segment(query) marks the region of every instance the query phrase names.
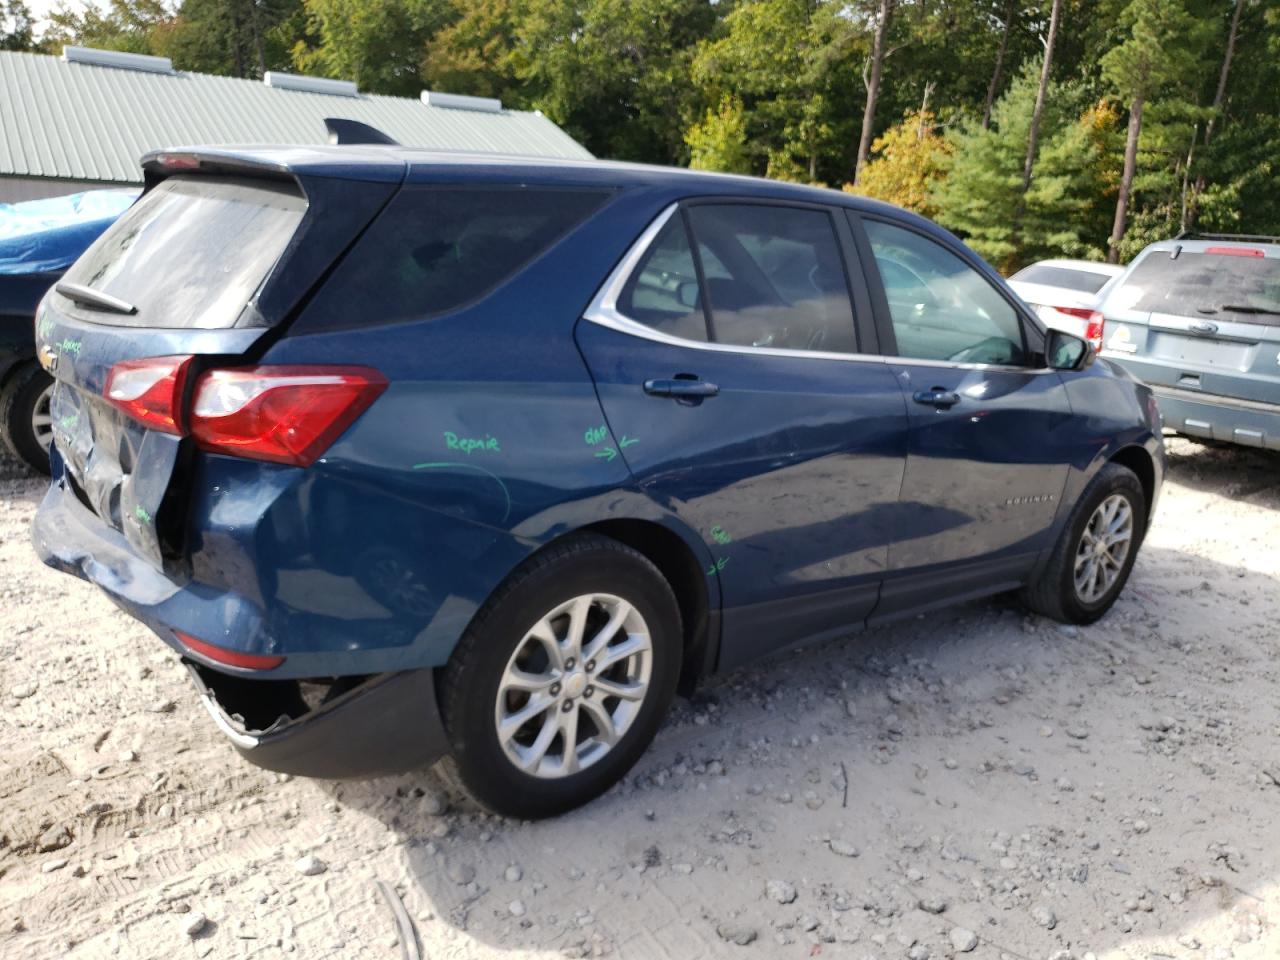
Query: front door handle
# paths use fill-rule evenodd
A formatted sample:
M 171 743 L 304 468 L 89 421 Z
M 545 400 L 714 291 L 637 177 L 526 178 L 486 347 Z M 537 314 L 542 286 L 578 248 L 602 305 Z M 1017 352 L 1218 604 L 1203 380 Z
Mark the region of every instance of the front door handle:
M 913 400 L 918 403 L 935 406 L 941 408 L 948 408 L 960 401 L 960 395 L 954 391 L 949 391 L 942 387 L 934 387 L 929 390 L 917 392 L 913 395 Z
M 651 396 L 676 398 L 677 399 L 698 399 L 716 396 L 719 392 L 718 385 L 706 381 L 685 379 L 651 379 L 644 382 L 644 391 Z

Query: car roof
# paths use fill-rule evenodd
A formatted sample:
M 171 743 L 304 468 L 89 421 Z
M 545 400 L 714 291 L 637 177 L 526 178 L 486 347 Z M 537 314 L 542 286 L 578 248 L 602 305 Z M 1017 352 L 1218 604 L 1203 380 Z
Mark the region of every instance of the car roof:
M 935 231 L 940 229 L 930 221 L 895 205 L 837 190 L 741 175 L 608 160 L 537 157 L 378 145 L 305 146 L 184 146 L 149 152 L 143 159 L 144 169 L 161 176 L 183 172 L 182 166 L 169 167 L 168 160 L 194 157 L 214 165 L 315 176 L 380 181 L 400 180 L 410 170 L 413 174 L 462 175 L 484 179 L 517 179 L 522 182 L 563 182 L 567 180 L 620 187 L 661 187 L 839 205 L 914 221 Z
M 1240 248 L 1259 249 L 1266 258 L 1280 258 L 1280 244 L 1246 238 L 1236 239 L 1226 235 L 1214 238 L 1196 239 L 1191 238 L 1162 240 L 1148 245 L 1134 261 L 1153 252 L 1171 252 L 1180 248 L 1182 252 L 1197 253 L 1211 252 L 1214 248 Z

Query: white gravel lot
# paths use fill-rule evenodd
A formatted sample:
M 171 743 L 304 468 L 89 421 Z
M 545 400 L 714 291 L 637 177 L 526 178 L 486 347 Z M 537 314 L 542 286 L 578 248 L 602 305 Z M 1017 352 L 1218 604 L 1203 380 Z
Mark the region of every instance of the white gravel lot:
M 1100 959 L 1280 958 L 1280 456 L 1173 441 L 1163 502 L 1125 595 L 1102 623 L 1077 631 L 1026 615 L 1008 599 L 972 605 L 777 659 L 716 681 L 678 709 L 626 783 L 589 807 L 551 822 L 527 824 L 448 810 L 430 773 L 345 785 L 281 778 L 246 765 L 217 734 L 168 648 L 85 584 L 41 567 L 26 536 L 43 485 L 0 459 L 0 957 L 401 957 L 394 914 L 378 882 L 408 909 L 426 957 L 767 957 Z

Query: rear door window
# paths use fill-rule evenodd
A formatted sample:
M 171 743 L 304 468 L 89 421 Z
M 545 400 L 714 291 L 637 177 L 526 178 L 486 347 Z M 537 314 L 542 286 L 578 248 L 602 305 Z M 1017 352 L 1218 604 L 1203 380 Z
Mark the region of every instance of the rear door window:
M 1211 248 L 1204 252 L 1183 251 L 1175 260 L 1165 251 L 1153 251 L 1140 260 L 1107 299 L 1107 304 L 1119 309 L 1170 314 L 1203 319 L 1207 317 L 1268 325 L 1280 325 L 1280 259 L 1234 253 L 1214 253 Z
M 340 264 L 307 313 L 309 326 L 329 328 L 424 318 L 453 311 L 481 298 L 533 261 L 604 203 L 611 193 L 599 190 L 505 187 L 416 186 L 403 189 Z
M 822 210 L 786 206 L 712 203 L 690 206 L 687 219 L 697 244 L 705 284 L 712 340 L 725 344 L 795 350 L 850 353 L 858 352 L 853 315 L 842 255 L 830 215 Z
M 163 328 L 231 328 L 285 249 L 305 213 L 306 201 L 293 185 L 266 180 L 179 175 L 163 181 L 127 210 L 64 275 L 65 282 L 82 285 L 137 307 L 136 314 L 99 310 L 65 301 L 68 312 L 98 324 Z
M 627 282 L 618 300 L 618 308 L 625 315 L 645 325 L 669 335 L 697 341 L 707 341 L 707 330 L 696 266 L 683 219 L 678 214 L 670 218 Z

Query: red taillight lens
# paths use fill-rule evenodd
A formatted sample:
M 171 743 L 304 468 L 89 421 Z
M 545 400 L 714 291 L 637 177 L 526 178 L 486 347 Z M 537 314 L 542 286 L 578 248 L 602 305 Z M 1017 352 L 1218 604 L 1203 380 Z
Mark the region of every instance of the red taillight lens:
M 151 429 L 172 434 L 183 435 L 185 431 L 182 403 L 187 373 L 193 358 L 189 356 L 172 356 L 118 362 L 109 371 L 103 395 L 111 403 Z
M 1052 308 L 1061 313 L 1066 314 L 1086 321 L 1085 339 L 1093 346 L 1095 352 L 1101 350 L 1104 332 L 1104 316 L 1101 312 L 1088 308 L 1059 306 Z
M 244 457 L 301 466 L 312 464 L 372 403 L 386 388 L 387 380 L 375 370 L 361 367 L 285 366 L 281 365 L 215 370 L 202 374 L 196 382 L 189 427 L 198 444 L 206 450 Z
M 230 650 L 208 643 L 183 632 L 175 630 L 174 634 L 182 644 L 190 650 L 214 662 L 241 669 L 260 670 L 268 670 L 276 668 L 286 661 L 284 656 L 275 656 L 251 654 Z

